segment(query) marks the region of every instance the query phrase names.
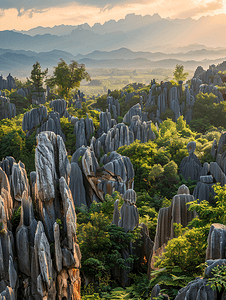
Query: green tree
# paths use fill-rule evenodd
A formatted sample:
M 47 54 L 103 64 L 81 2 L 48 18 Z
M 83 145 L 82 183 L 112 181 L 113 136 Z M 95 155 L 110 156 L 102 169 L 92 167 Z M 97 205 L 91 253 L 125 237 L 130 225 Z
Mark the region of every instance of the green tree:
M 30 81 L 30 82 L 33 87 L 32 92 L 34 92 L 38 98 L 40 98 L 42 97 L 42 93 L 45 91 L 43 87 L 44 80 L 47 75 L 48 71 L 48 69 L 47 69 L 44 71 L 41 70 L 41 67 L 39 63 L 37 61 L 33 66 L 33 68 L 31 72 Z
M 193 108 L 193 112 L 194 120 L 199 120 L 199 123 L 203 122 L 204 123 L 206 122 L 207 126 L 210 122 L 210 124 L 217 127 L 221 126 L 226 127 L 226 101 L 222 101 L 219 103 L 215 103 L 216 101 L 217 96 L 211 93 L 209 94 L 200 93 L 196 96 L 196 100 Z M 197 125 L 193 121 L 192 126 Z
M 88 73 L 85 68 L 85 64 L 79 64 L 75 61 L 73 59 L 69 65 L 62 59 L 60 59 L 60 61 L 56 67 L 54 67 L 54 72 L 52 77 L 47 80 L 47 84 L 51 87 L 57 86 L 58 92 L 58 94 L 62 97 L 69 98 L 69 94 L 72 88 L 78 88 L 80 85 L 81 80 L 86 79 L 87 81 L 91 79 Z
M 186 79 L 189 74 L 190 73 L 184 72 L 184 66 L 180 64 L 177 64 L 173 73 L 174 77 L 174 78 L 178 83 L 181 79 L 182 81 L 186 80 Z

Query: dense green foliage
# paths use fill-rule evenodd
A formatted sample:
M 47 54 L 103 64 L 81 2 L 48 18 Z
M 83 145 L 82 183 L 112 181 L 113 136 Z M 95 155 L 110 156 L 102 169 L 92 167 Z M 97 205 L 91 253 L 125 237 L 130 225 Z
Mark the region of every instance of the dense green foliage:
M 201 123 L 207 124 L 207 129 L 209 124 L 217 127 L 221 126 L 225 128 L 226 126 L 226 101 L 223 101 L 219 103 L 215 103 L 217 98 L 214 94 L 210 93 L 209 95 L 201 93 L 196 96 L 196 100 L 193 109 L 193 116 L 196 123 L 198 121 L 197 120 Z M 206 128 L 205 127 L 201 130 L 205 130 Z M 204 126 L 203 124 L 202 127 Z
M 74 88 L 78 88 L 82 79 L 90 80 L 90 77 L 85 68 L 85 64 L 79 64 L 75 61 L 73 59 L 69 65 L 68 65 L 62 58 L 56 67 L 54 67 L 54 72 L 52 77 L 51 77 L 46 81 L 49 86 L 53 88 L 53 87 L 57 86 L 57 91 L 60 96 L 67 99 L 70 97 L 70 91 Z
M 31 91 L 32 93 L 36 93 L 36 96 L 39 98 L 43 96 L 43 92 L 46 90 L 43 87 L 44 82 L 46 75 L 47 77 L 48 69 L 47 69 L 44 71 L 41 70 L 41 67 L 39 63 L 37 61 L 33 66 L 33 68 L 31 72 L 30 81 L 32 87 Z
M 118 283 L 112 279 L 112 271 L 116 265 L 120 268 L 127 269 L 126 263 L 133 263 L 137 258 L 136 256 L 132 256 L 125 260 L 122 255 L 122 249 L 127 248 L 131 242 L 139 241 L 140 237 L 140 229 L 138 228 L 131 232 L 126 233 L 123 228 L 111 224 L 114 208 L 115 199 L 119 199 L 120 201 L 119 207 L 124 202 L 118 192 L 111 196 L 107 196 L 104 203 L 99 203 L 93 202 L 89 209 L 86 207 L 76 207 L 78 228 L 77 231 L 77 236 L 82 254 L 82 270 L 88 277 L 93 279 L 94 283 L 94 291 L 102 293 L 110 290 L 118 285 Z
M 173 73 L 174 77 L 177 82 L 186 80 L 187 76 L 190 74 L 186 72 L 184 72 L 184 66 L 180 64 L 177 64 Z

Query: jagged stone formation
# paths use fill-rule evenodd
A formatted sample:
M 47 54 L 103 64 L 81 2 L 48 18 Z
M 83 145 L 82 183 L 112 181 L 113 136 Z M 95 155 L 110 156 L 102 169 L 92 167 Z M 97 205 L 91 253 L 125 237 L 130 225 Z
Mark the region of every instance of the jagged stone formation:
M 144 260 L 150 262 L 152 256 L 153 248 L 153 243 L 149 236 L 149 232 L 147 226 L 143 223 L 139 224 L 139 215 L 138 210 L 136 206 L 136 192 L 132 189 L 128 189 L 122 197 L 124 202 L 119 212 L 118 205 L 119 201 L 118 198 L 115 202 L 114 207 L 113 219 L 112 224 L 120 227 L 124 228 L 125 232 L 132 231 L 139 226 L 141 229 L 141 244 L 132 244 L 132 241 L 128 247 L 122 250 L 122 258 L 127 259 L 132 255 L 138 255 L 139 259 L 138 263 L 126 263 L 127 269 L 121 268 L 116 264 L 113 270 L 113 276 L 118 279 L 123 287 L 128 286 L 130 282 L 128 275 L 133 269 L 138 271 L 141 265 L 144 264 Z
M 44 106 L 40 106 L 39 108 L 35 108 L 25 113 L 23 119 L 22 125 L 22 129 L 27 132 L 26 137 L 30 136 L 33 132 L 36 126 L 40 126 L 41 127 L 37 128 L 36 137 L 40 132 L 45 131 L 49 131 L 53 132 L 58 135 L 60 135 L 63 139 L 65 142 L 65 136 L 62 131 L 61 129 L 60 120 L 60 116 L 58 112 L 54 111 L 51 111 L 48 115 L 47 110 L 48 109 Z
M 7 79 L 3 79 L 2 74 L 0 77 L 0 90 L 7 89 L 11 91 L 12 89 L 16 89 L 17 87 L 14 79 L 9 72 L 9 76 L 8 74 Z
M 106 133 L 117 124 L 116 120 L 115 119 L 111 119 L 111 114 L 107 109 L 106 112 L 101 112 L 99 116 L 100 122 L 100 126 L 98 132 L 98 137 L 99 137 L 104 133 Z
M 115 151 L 120 147 L 125 145 L 129 145 L 134 142 L 135 138 L 139 140 L 143 143 L 156 138 L 155 134 L 152 130 L 151 125 L 152 121 L 141 121 L 140 117 L 137 115 L 132 117 L 132 121 L 130 127 L 129 127 L 123 123 L 116 124 L 114 127 L 109 129 L 106 133 L 102 133 L 102 135 L 97 139 L 93 137 L 90 146 L 94 151 L 97 158 L 101 157 L 102 153 L 106 154 L 110 152 Z M 110 124 L 113 125 L 113 123 L 110 117 L 109 113 L 105 112 L 107 113 L 100 114 L 101 125 L 101 129 L 105 128 L 107 130 Z
M 149 140 L 153 140 L 152 141 L 156 139 L 155 133 L 152 130 L 151 125 L 152 121 L 146 121 L 148 122 L 143 121 L 142 123 L 140 116 L 136 115 L 132 117 L 131 124 L 129 128 L 129 130 L 133 132 L 134 136 L 134 140 L 139 140 L 143 143 L 148 142 Z
M 218 73 L 219 71 L 215 65 L 210 65 L 208 70 L 207 71 L 203 70 L 202 74 L 201 71 L 200 67 L 196 68 L 200 70 L 196 70 L 195 75 L 197 75 L 193 77 L 199 78 L 202 82 L 202 83 L 206 84 L 210 84 L 217 85 L 221 83 L 222 83 L 222 81 L 220 75 Z
M 195 199 L 199 199 L 199 202 L 203 200 L 207 200 L 208 201 L 215 196 L 215 193 L 213 187 L 213 176 L 211 175 L 206 175 L 204 176 L 200 176 L 200 180 L 197 184 L 193 192 L 193 195 Z
M 53 111 L 58 112 L 60 116 L 60 118 L 64 116 L 67 117 L 69 117 L 69 114 L 67 110 L 67 102 L 63 99 L 56 99 L 58 100 L 54 100 L 50 102 L 50 107 L 53 108 Z
M 225 225 L 214 223 L 216 224 L 212 224 L 209 231 L 208 240 L 208 246 L 206 252 L 206 260 L 222 259 L 226 259 L 226 227 Z
M 134 190 L 130 189 L 128 190 L 127 190 L 123 197 L 124 202 L 119 212 L 118 209 L 118 200 L 116 200 L 114 207 L 114 212 L 112 225 L 113 224 L 124 228 L 125 232 L 132 231 L 133 231 L 135 227 L 138 227 L 139 223 L 139 215 L 136 205 L 135 207 L 136 201 L 136 194 Z
M 216 86 L 205 84 L 201 84 L 199 87 L 199 93 L 203 93 L 205 94 L 205 93 L 209 94 L 211 93 L 217 96 L 216 101 L 216 103 L 219 103 L 220 101 L 224 101 L 222 93 L 220 92 Z
M 111 96 L 108 96 L 107 99 L 108 111 L 111 112 L 112 110 L 114 118 L 116 121 L 119 115 L 120 117 L 120 104 L 118 100 L 119 99 L 115 99 Z
M 29 131 L 35 127 L 42 124 L 42 123 L 47 117 L 47 109 L 45 106 L 41 106 L 38 108 L 34 108 L 31 110 L 26 112 L 23 117 L 22 126 L 23 131 Z
M 185 300 L 189 299 L 200 300 L 204 299 L 209 300 L 224 300 L 226 295 L 225 290 L 221 295 L 217 295 L 217 291 L 212 289 L 210 285 L 207 285 L 208 278 L 210 278 L 214 276 L 212 272 L 216 266 L 221 266 L 226 264 L 226 255 L 225 251 L 226 241 L 226 226 L 219 224 L 212 224 L 209 231 L 208 240 L 208 246 L 206 250 L 206 260 L 207 266 L 205 270 L 205 278 L 197 278 L 193 281 L 192 281 L 185 287 L 179 290 L 175 300 Z
M 77 149 L 83 146 L 87 146 L 88 142 L 92 137 L 94 133 L 95 129 L 93 124 L 93 120 L 88 118 L 88 113 L 86 119 L 83 118 L 79 120 L 79 119 L 74 120 L 75 123 L 74 130 L 73 134 L 76 136 L 76 149 Z
M 43 132 L 38 135 L 35 162 L 37 171 L 31 173 L 31 188 L 36 214 L 36 219 L 34 215 L 33 204 L 30 195 L 30 190 L 24 166 L 20 161 L 17 165 L 13 158 L 8 157 L 0 163 L 0 262 L 0 295 L 6 299 L 80 299 L 80 277 L 79 272 L 81 255 L 76 238 L 76 216 L 73 199 L 69 186 L 71 168 L 62 138 L 51 132 Z M 21 207 L 20 222 L 16 230 L 15 238 L 12 233 L 11 219 L 14 207 L 18 208 L 18 201 Z
M 23 97 L 27 97 L 28 96 L 30 92 L 29 89 L 25 88 L 21 88 L 17 90 L 17 94 Z
M 134 172 L 133 167 L 128 157 L 121 156 L 120 154 L 113 152 L 108 156 L 106 155 L 101 158 L 102 167 L 100 167 L 93 151 L 88 147 L 82 146 L 72 155 L 71 164 L 72 171 L 70 177 L 70 186 L 75 205 L 79 206 L 82 204 L 89 206 L 94 200 L 98 202 L 103 201 L 106 194 L 111 194 L 115 191 L 118 191 L 123 194 L 125 193 L 127 189 L 133 188 L 134 176 Z
M 196 147 L 196 143 L 194 141 L 189 143 L 188 143 L 187 147 L 189 154 L 189 156 L 184 158 L 181 162 L 180 165 L 179 174 L 182 174 L 184 178 L 188 181 L 189 177 L 192 180 L 198 180 L 200 175 L 201 170 L 202 172 L 202 167 L 200 162 L 196 155 L 194 153 Z
M 189 189 L 184 185 L 183 185 L 178 189 L 178 193 L 173 198 L 170 206 L 166 208 L 160 208 L 157 223 L 155 239 L 154 241 L 153 256 L 157 256 L 161 255 L 164 251 L 164 249 L 167 244 L 169 240 L 175 237 L 173 223 L 182 224 L 183 227 L 186 227 L 191 220 L 196 216 L 196 213 L 188 210 L 189 206 L 187 203 L 194 201 L 194 197 L 189 193 Z M 154 269 L 154 258 L 151 263 L 152 265 L 152 269 Z
M 16 108 L 15 104 L 11 103 L 10 104 L 10 99 L 6 97 L 0 95 L 0 120 L 8 118 L 9 119 L 11 119 L 15 117 L 16 113 Z
M 141 106 L 140 103 L 135 104 L 133 107 L 132 106 L 129 110 L 125 115 L 123 118 L 123 122 L 127 124 L 131 124 L 132 118 L 132 117 L 137 115 L 140 116 L 141 120 L 144 121 L 148 121 L 148 113 L 142 112 Z
M 132 131 L 130 131 L 128 126 L 123 123 L 119 123 L 112 128 L 106 133 L 104 133 L 97 139 L 93 138 L 91 142 L 91 147 L 94 151 L 97 158 L 98 156 L 98 159 L 101 155 L 101 150 L 106 154 L 109 152 L 115 151 L 120 147 L 125 145 L 129 145 L 134 142 L 134 135 Z
M 66 139 L 64 134 L 62 131 L 60 121 L 60 116 L 58 112 L 52 111 L 51 111 L 48 116 L 48 118 L 45 123 L 42 124 L 41 127 L 37 128 L 37 135 L 41 132 L 45 131 L 49 131 L 53 132 L 57 135 L 60 135 L 63 139 L 65 143 Z

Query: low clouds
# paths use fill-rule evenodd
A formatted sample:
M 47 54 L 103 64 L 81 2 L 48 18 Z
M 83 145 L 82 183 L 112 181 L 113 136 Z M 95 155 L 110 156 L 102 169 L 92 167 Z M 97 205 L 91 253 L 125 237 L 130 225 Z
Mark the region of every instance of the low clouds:
M 10 30 L 14 29 L 21 30 L 27 30 L 38 26 L 49 27 L 62 24 L 69 25 L 77 25 L 87 23 L 91 26 L 95 23 L 103 23 L 112 19 L 117 21 L 124 18 L 128 14 L 134 13 L 138 15 L 152 15 L 157 13 L 163 18 L 186 18 L 190 17 L 197 18 L 208 14 L 213 15 L 219 13 L 226 13 L 226 5 L 224 0 L 190 0 L 185 3 L 184 0 L 110 0 L 79 0 L 75 1 L 69 0 L 13 0 L 0 0 L 0 30 Z
M 188 6 L 186 10 L 184 10 L 174 15 L 173 17 L 182 18 L 194 17 L 205 14 L 211 13 L 221 9 L 223 9 L 224 5 L 223 4 L 223 0 L 216 0 L 214 1 L 208 2 L 204 1 L 198 2 L 194 2 L 195 5 L 194 6 L 190 8 L 191 5 Z
M 59 6 L 62 6 L 70 4 L 76 4 L 94 6 L 101 8 L 108 8 L 110 9 L 116 5 L 122 4 L 143 3 L 143 4 L 152 2 L 149 0 L 110 0 L 112 1 L 106 0 L 79 0 L 75 1 L 71 0 L 47 0 L 49 1 L 43 0 L 28 0 L 30 1 L 22 0 L 0 0 L 0 5 L 1 9 L 4 9 L 15 8 L 20 12 L 21 9 L 25 10 L 36 9 L 42 9 Z
M 153 0 L 91 0 L 38 0 L 0 0 L 0 8 L 3 10 L 13 8 L 17 9 L 19 16 L 23 15 L 24 12 L 30 10 L 30 16 L 32 17 L 34 12 L 39 12 L 46 9 L 56 7 L 63 7 L 73 5 L 88 6 L 98 8 L 102 11 L 109 10 L 113 9 L 115 6 L 122 7 L 126 7 L 135 5 L 148 6 L 152 5 L 155 6 L 159 6 L 159 11 L 156 11 L 161 15 L 161 10 L 169 9 L 169 13 L 174 10 L 174 15 L 180 18 L 191 17 L 195 16 L 201 13 L 210 13 L 223 7 L 223 0 L 213 0 L 215 1 L 207 0 L 191 0 L 185 4 L 184 0 L 158 0 L 157 2 Z

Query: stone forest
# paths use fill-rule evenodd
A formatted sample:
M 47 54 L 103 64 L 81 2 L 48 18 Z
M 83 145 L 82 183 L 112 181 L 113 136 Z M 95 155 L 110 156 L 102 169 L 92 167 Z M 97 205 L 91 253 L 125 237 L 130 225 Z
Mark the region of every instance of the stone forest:
M 69 66 L 62 60 L 55 69 L 55 74 L 63 65 L 69 74 L 72 68 L 81 71 L 74 86 L 65 85 L 55 77 L 47 78 L 47 71 L 42 71 L 39 62 L 34 65 L 30 78 L 23 82 L 9 75 L 6 79 L 0 77 L 0 273 L 0 300 L 83 299 L 137 299 L 226 300 L 226 99 L 226 64 L 212 65 L 206 70 L 199 66 L 191 79 L 187 81 L 182 65 L 177 65 L 174 72 L 174 80 L 158 82 L 152 78 L 149 85 L 132 83 L 119 90 L 108 90 L 107 94 L 97 97 L 88 97 L 78 90 L 81 79 L 91 80 L 84 67 L 73 62 Z

